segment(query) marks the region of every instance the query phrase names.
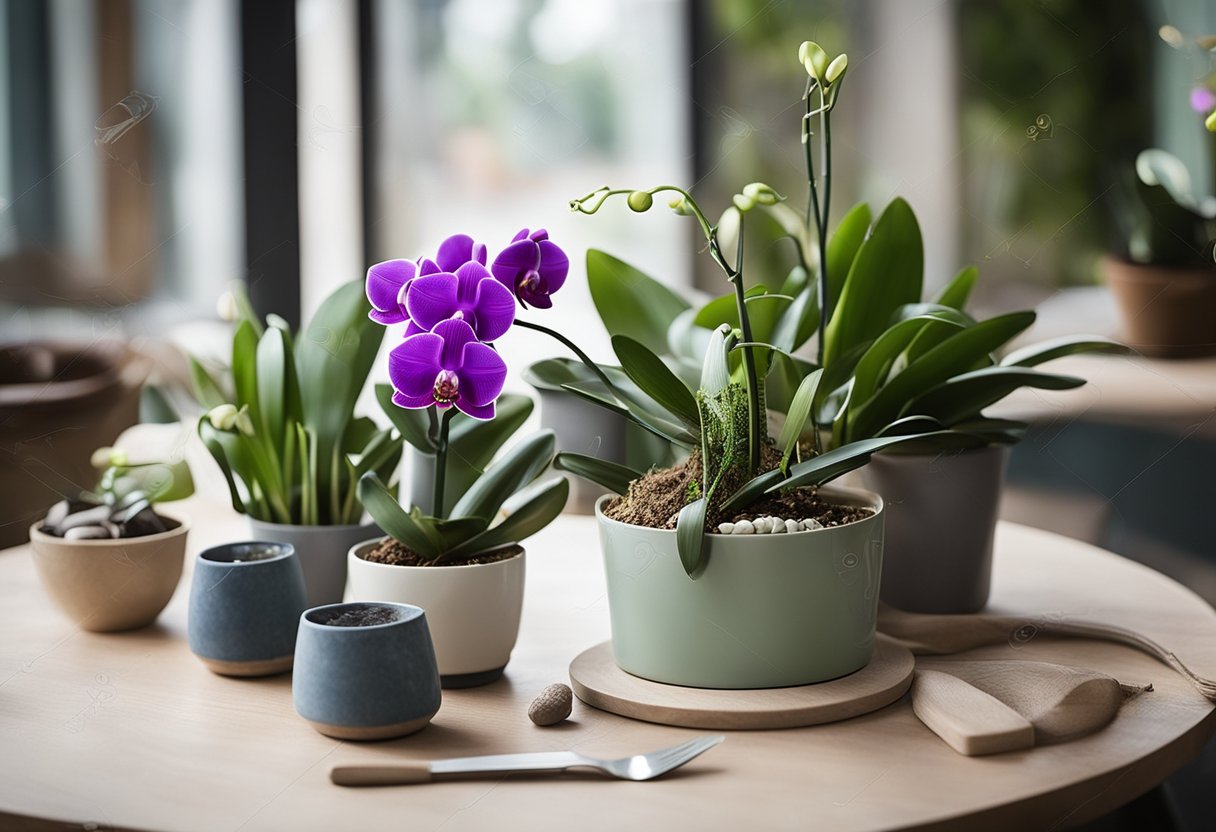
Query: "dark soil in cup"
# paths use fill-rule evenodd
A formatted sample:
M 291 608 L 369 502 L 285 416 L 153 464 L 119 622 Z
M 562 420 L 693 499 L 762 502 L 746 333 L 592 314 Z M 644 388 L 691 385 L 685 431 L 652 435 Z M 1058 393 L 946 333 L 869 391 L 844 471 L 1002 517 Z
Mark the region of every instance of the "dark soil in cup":
M 662 529 L 675 529 L 679 512 L 690 500 L 691 489 L 700 487 L 701 468 L 698 454 L 694 452 L 686 462 L 669 468 L 652 470 L 631 484 L 627 494 L 613 499 L 605 505 L 604 514 L 609 518 L 633 525 Z M 869 508 L 833 503 L 820 496 L 814 487 L 803 487 L 771 495 L 752 504 L 742 511 L 729 515 L 711 509 L 708 513 L 706 527 L 712 533 L 720 523 L 775 515 L 787 519 L 815 519 L 825 526 L 839 526 L 871 516 L 874 512 Z M 722 483 L 714 496 L 727 497 L 744 483 Z M 775 450 L 770 448 L 764 459 L 773 469 L 778 463 Z
M 455 566 L 493 563 L 509 559 L 522 551 L 517 546 L 488 553 L 484 553 L 468 557 L 443 558 L 438 561 L 424 557 L 398 541 L 388 538 L 369 551 L 359 555 L 362 559 L 370 562 L 401 566 Z
M 401 620 L 401 616 L 398 610 L 389 607 L 375 606 L 367 606 L 344 610 L 335 616 L 321 622 L 324 626 L 345 627 L 360 627 L 381 625 L 395 622 Z

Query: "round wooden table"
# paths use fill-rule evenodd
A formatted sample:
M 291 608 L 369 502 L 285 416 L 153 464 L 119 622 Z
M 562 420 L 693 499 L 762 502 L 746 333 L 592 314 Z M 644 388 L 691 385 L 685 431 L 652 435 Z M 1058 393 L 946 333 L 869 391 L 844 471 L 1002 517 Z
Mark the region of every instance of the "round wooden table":
M 504 680 L 480 689 L 448 691 L 433 724 L 413 737 L 367 745 L 335 741 L 315 733 L 291 708 L 290 676 L 240 681 L 215 676 L 189 653 L 185 639 L 188 575 L 156 626 L 123 635 L 80 633 L 48 604 L 25 546 L 0 552 L 0 600 L 5 611 L 0 653 L 0 828 L 45 828 L 37 819 L 99 824 L 100 828 L 241 830 L 408 828 L 412 830 L 855 829 L 914 827 L 974 829 L 1064 828 L 1100 816 L 1150 789 L 1193 757 L 1216 730 L 1216 710 L 1179 677 L 1145 656 L 1111 643 L 1035 641 L 972 652 L 969 657 L 1037 659 L 1094 668 L 1128 682 L 1152 682 L 1155 691 L 1130 701 L 1107 729 L 1072 743 L 983 758 L 961 757 L 919 722 L 906 699 L 865 717 L 806 729 L 728 733 L 726 742 L 666 779 L 647 783 L 614 782 L 591 774 L 449 782 L 381 789 L 346 789 L 329 784 L 330 766 L 492 753 L 573 749 L 594 755 L 619 756 L 675 744 L 701 732 L 637 722 L 577 705 L 571 723 L 538 729 L 525 718 L 527 704 L 544 685 L 564 680 L 571 657 L 608 636 L 608 612 L 593 520 L 567 515 L 530 541 L 528 588 L 520 640 Z M 1189 591 L 1157 573 L 1097 548 L 1008 523 L 998 533 L 993 610 L 1035 617 L 1065 613 L 1132 627 L 1174 650 L 1197 672 L 1216 678 L 1216 612 Z M 195 519 L 190 550 L 245 536 L 245 523 L 222 506 L 195 498 L 181 507 Z

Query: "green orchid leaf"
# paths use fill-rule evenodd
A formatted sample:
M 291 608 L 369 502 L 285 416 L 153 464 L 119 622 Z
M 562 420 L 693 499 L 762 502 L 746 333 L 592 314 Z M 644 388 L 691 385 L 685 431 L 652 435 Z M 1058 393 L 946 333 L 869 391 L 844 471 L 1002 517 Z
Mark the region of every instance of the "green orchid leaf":
M 533 412 L 534 402 L 530 396 L 514 393 L 504 393 L 496 400 L 496 412 L 494 418 L 487 421 L 477 420 L 459 412 L 452 418 L 449 428 L 449 454 L 455 448 L 462 457 L 477 467 L 484 467 L 504 444 L 526 421 Z
M 248 406 L 249 414 L 255 425 L 261 425 L 260 415 L 261 407 L 258 396 L 257 371 L 257 359 L 258 337 L 251 323 L 244 319 L 234 331 L 232 351 L 232 370 L 237 407 Z
M 727 324 L 733 328 L 739 328 L 739 322 L 736 297 L 733 291 L 713 298 L 696 311 L 693 322 L 698 327 L 709 330 L 715 329 L 723 324 Z M 766 286 L 758 285 L 745 290 L 745 302 L 769 294 Z M 753 310 L 749 307 L 749 316 Z
M 514 543 L 519 543 L 548 526 L 564 509 L 569 493 L 569 482 L 563 477 L 555 477 L 532 485 L 512 497 L 503 507 L 506 517 L 502 522 L 471 538 L 450 552 L 451 556 L 469 556 L 497 550 Z
M 685 427 L 677 423 L 673 417 L 669 419 L 655 414 L 652 409 L 638 403 L 641 399 L 631 399 L 626 405 L 611 397 L 600 382 L 586 382 L 564 385 L 562 389 L 588 402 L 616 413 L 632 423 L 637 425 L 660 439 L 686 447 L 690 447 L 696 439 Z
M 300 416 L 298 383 L 295 377 L 294 359 L 290 351 L 287 338 L 282 330 L 276 327 L 270 327 L 265 330 L 257 345 L 256 352 L 256 374 L 257 396 L 260 405 L 261 427 L 271 438 L 278 454 L 284 453 L 287 419 L 298 420 Z
M 365 298 L 363 280 L 353 280 L 342 285 L 325 299 L 295 344 L 296 363 L 301 395 L 301 422 L 314 436 L 318 461 L 315 485 L 318 492 L 317 511 L 328 511 L 333 502 L 333 489 L 338 487 L 336 468 L 337 450 L 364 383 L 370 372 L 384 335 L 384 327 L 369 319 L 370 306 Z
M 779 294 L 795 297 L 810 287 L 809 275 L 806 269 L 799 265 L 793 267 L 783 282 L 779 290 Z
M 951 427 L 951 431 L 973 435 L 984 440 L 986 444 L 1014 444 L 1022 440 L 1029 428 L 1028 423 L 1016 420 L 982 417 L 974 419 L 961 421 Z
M 205 409 L 209 410 L 222 404 L 229 403 L 229 399 L 222 391 L 216 381 L 200 362 L 192 356 L 188 356 L 189 369 L 196 398 Z
M 1114 340 L 1100 336 L 1086 335 L 1088 336 L 1066 336 L 1053 339 L 1013 351 L 1000 362 L 1001 366 L 1011 366 L 1032 367 L 1051 360 L 1072 355 L 1088 353 L 1099 354 L 1127 355 L 1136 353 L 1131 348 Z
M 874 453 L 909 442 L 936 436 L 939 432 L 869 438 L 838 447 L 792 466 L 787 479 L 770 484 L 763 493 L 772 493 L 788 487 L 822 485 L 867 463 Z
M 362 475 L 359 481 L 358 492 L 360 501 L 377 524 L 385 533 L 427 559 L 439 555 L 438 536 L 433 529 L 427 529 L 421 521 L 403 508 L 375 473 L 369 472 Z
M 506 500 L 535 479 L 551 462 L 556 452 L 556 438 L 553 430 L 542 430 L 520 441 L 502 457 L 487 468 L 486 472 L 474 482 L 451 510 L 450 516 L 457 517 L 476 516 L 491 520 Z
M 687 575 L 694 580 L 704 569 L 705 528 L 706 518 L 709 502 L 703 497 L 684 506 L 677 515 L 676 534 L 677 547 L 681 562 Z
M 781 471 L 786 472 L 804 427 L 809 419 L 818 385 L 824 373 L 823 369 L 818 369 L 806 376 L 799 385 L 792 399 L 788 413 L 777 443 L 778 448 L 782 451 Z
M 880 388 L 850 416 L 845 441 L 867 438 L 901 415 L 915 415 L 904 406 L 922 392 L 970 370 L 979 362 L 989 360 L 988 355 L 1030 326 L 1035 320 L 1034 312 L 1016 312 L 986 320 L 956 332 L 931 349 Z
M 376 398 L 382 410 L 406 442 L 424 453 L 433 454 L 437 448 L 429 433 L 430 420 L 425 409 L 411 409 L 400 407 L 392 402 L 393 388 L 390 384 L 376 384 L 374 390 Z
M 612 345 L 625 373 L 641 390 L 660 405 L 690 426 L 699 426 L 700 420 L 694 395 L 664 363 L 661 359 L 642 344 L 627 336 L 617 335 L 612 337 Z
M 792 352 L 806 343 L 816 331 L 819 323 L 819 300 L 814 286 L 810 286 L 800 292 L 793 301 L 781 314 L 772 332 L 771 341 L 773 345 L 787 352 Z
M 440 541 L 439 548 L 440 555 L 446 555 L 464 545 L 486 531 L 489 525 L 488 521 L 480 517 L 456 517 L 443 519 L 437 518 L 428 518 Z
M 627 466 L 610 461 L 586 455 L 568 452 L 557 453 L 554 463 L 554 468 L 572 473 L 622 495 L 626 494 L 631 483 L 641 477 L 643 473 Z
M 904 436 L 912 434 L 922 434 L 935 432 L 943 429 L 942 424 L 932 417 L 920 415 L 902 417 L 891 423 L 878 432 L 877 437 L 896 436 Z
M 228 455 L 229 445 L 220 439 L 227 434 L 213 428 L 205 413 L 198 422 L 198 431 L 200 438 L 219 466 L 224 476 L 229 489 L 231 502 L 234 510 L 242 514 L 250 513 L 247 509 L 245 501 L 240 492 L 237 480 L 237 475 L 234 471 Z
M 978 279 L 979 273 L 977 267 L 969 266 L 960 271 L 934 298 L 935 303 L 962 311 Z
M 453 417 L 449 426 L 448 469 L 445 484 L 445 505 L 453 505 L 463 496 L 485 469 L 503 445 L 524 423 L 532 413 L 534 405 L 530 396 L 506 392 L 497 399 L 495 418 L 488 421 L 475 420 L 460 412 Z
M 828 309 L 821 311 L 829 320 L 841 296 L 842 290 L 859 250 L 869 231 L 872 223 L 872 214 L 868 204 L 863 202 L 854 206 L 842 219 L 828 241 L 826 249 L 826 260 L 829 283 L 828 290 Z
M 1054 375 L 1026 368 L 994 366 L 954 376 L 910 400 L 903 409 L 903 414 L 929 415 L 948 427 L 961 421 L 978 417 L 983 409 L 995 403 L 1021 387 L 1057 390 L 1076 388 L 1084 384 L 1084 379 L 1068 376 Z
M 916 302 L 921 296 L 923 276 L 923 242 L 915 215 L 904 199 L 898 198 L 890 203 L 858 250 L 827 325 L 824 348 L 824 362 L 826 367 L 857 344 L 877 338 L 884 330 L 893 312 L 903 304 Z
M 587 252 L 586 262 L 588 285 L 593 301 L 602 321 L 610 336 L 627 336 L 637 341 L 653 352 L 661 354 L 667 350 L 667 329 L 673 319 L 682 312 L 690 308 L 689 304 L 665 286 L 634 267 L 602 251 L 592 249 Z
M 899 321 L 884 332 L 873 342 L 857 363 L 853 373 L 853 382 L 848 403 L 847 420 L 851 422 L 856 418 L 857 413 L 871 398 L 887 379 L 888 374 L 898 358 L 926 326 L 933 322 L 938 322 L 946 326 L 961 329 L 965 325 L 934 309 L 934 311 Z

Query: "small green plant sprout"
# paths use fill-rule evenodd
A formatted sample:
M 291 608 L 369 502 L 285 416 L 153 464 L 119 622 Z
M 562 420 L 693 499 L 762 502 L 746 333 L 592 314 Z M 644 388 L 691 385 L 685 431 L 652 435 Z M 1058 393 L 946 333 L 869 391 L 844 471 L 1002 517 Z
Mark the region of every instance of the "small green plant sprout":
M 82 492 L 77 500 L 63 500 L 49 510 L 43 526 L 44 532 L 69 539 L 128 538 L 167 531 L 170 527 L 153 509 L 156 504 L 184 499 L 194 494 L 194 483 L 186 460 L 131 462 L 126 451 L 111 447 L 96 449 L 91 458 L 92 466 L 100 471 L 98 483 L 92 490 Z

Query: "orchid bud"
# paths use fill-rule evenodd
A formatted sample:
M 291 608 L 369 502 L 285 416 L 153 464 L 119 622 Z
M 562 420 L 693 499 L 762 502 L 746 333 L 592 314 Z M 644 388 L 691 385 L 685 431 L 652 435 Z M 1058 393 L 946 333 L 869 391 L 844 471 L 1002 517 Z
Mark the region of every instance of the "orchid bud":
M 1208 115 L 1204 122 L 1205 127 L 1209 132 L 1216 133 L 1216 111 L 1214 111 Z
M 680 196 L 673 199 L 668 203 L 669 207 L 677 214 L 682 216 L 686 216 L 692 213 L 684 197 Z
M 208 412 L 207 418 L 214 429 L 224 431 L 229 431 L 235 426 L 238 412 L 234 405 L 225 403 L 217 406 Z
M 91 456 L 90 461 L 91 466 L 97 469 L 103 470 L 112 467 L 119 467 L 126 466 L 128 462 L 128 458 L 126 453 L 120 449 L 108 446 L 104 446 L 95 450 Z
M 226 322 L 232 322 L 238 319 L 239 312 L 238 305 L 234 295 L 231 291 L 226 291 L 221 294 L 217 300 L 216 310 L 219 317 Z
M 653 197 L 649 192 L 643 191 L 635 191 L 630 193 L 627 199 L 627 203 L 630 209 L 639 213 L 648 211 L 651 207 L 653 203 Z
M 244 436 L 252 436 L 254 433 L 254 427 L 248 412 L 248 405 L 244 405 L 236 414 L 234 421 L 236 427 Z
M 732 201 L 735 207 L 742 213 L 746 213 L 753 209 L 757 204 L 757 200 L 752 197 L 741 194 L 737 194 L 732 197 Z
M 808 41 L 802 45 L 806 48 L 800 50 L 804 67 L 809 75 L 821 83 L 824 81 L 824 76 L 828 63 L 828 57 L 825 51 L 816 43 Z
M 845 74 L 848 64 L 847 54 L 842 53 L 832 60 L 826 69 L 824 79 L 825 83 L 830 85 L 834 83 Z
M 742 190 L 742 195 L 751 199 L 756 203 L 762 205 L 771 205 L 775 204 L 783 199 L 773 188 L 764 183 L 758 182 L 754 182 L 745 186 Z

